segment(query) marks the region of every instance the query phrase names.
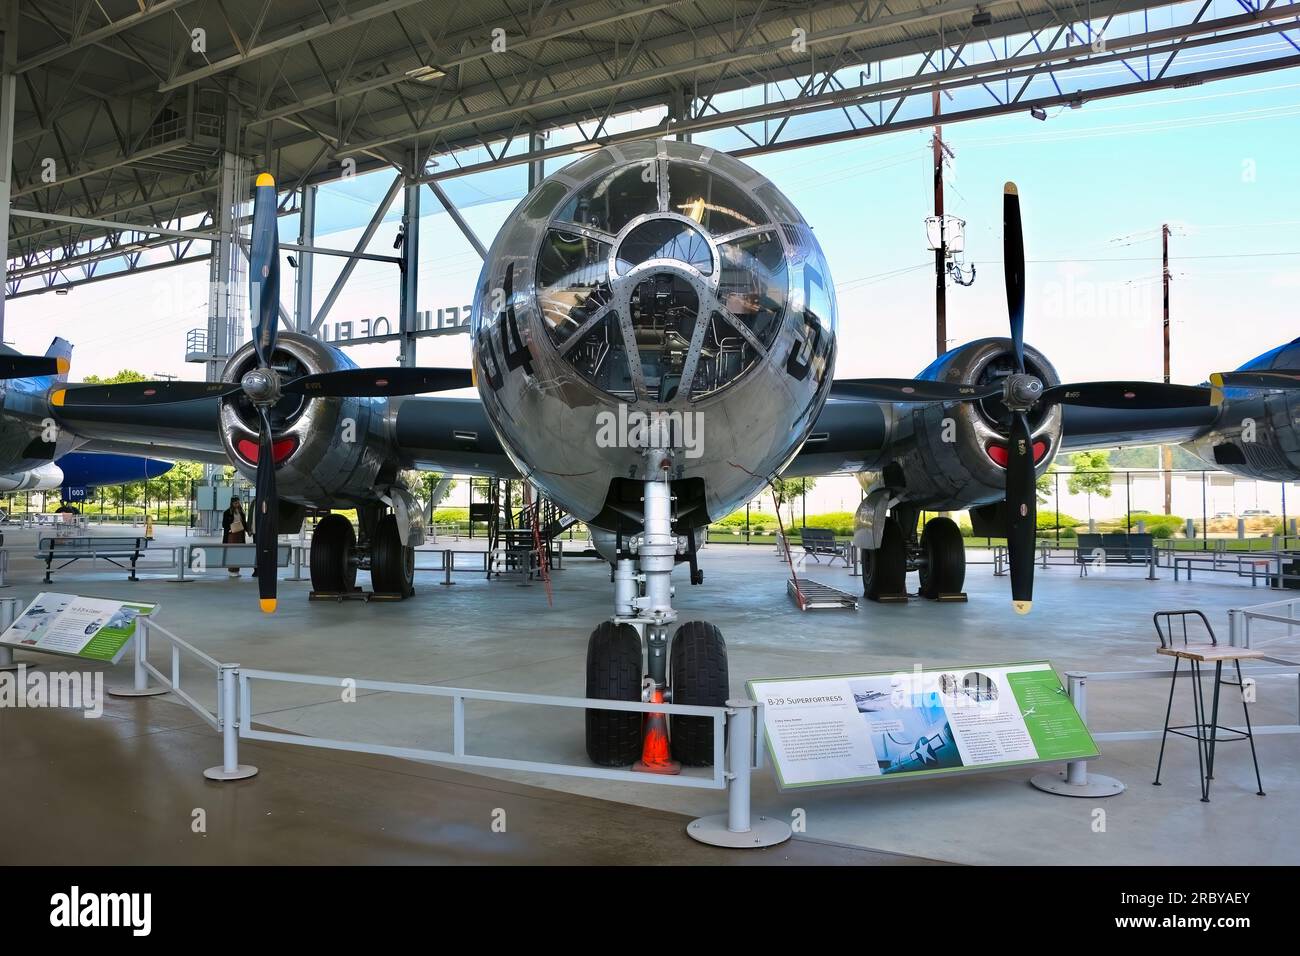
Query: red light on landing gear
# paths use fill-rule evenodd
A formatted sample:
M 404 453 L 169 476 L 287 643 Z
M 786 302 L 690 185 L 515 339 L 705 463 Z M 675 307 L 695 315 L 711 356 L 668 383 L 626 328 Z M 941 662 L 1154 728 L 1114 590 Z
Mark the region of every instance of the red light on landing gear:
M 297 438 L 287 437 L 273 441 L 272 446 L 273 462 L 278 465 L 290 456 L 297 447 Z M 258 463 L 260 451 L 258 443 L 247 439 L 239 439 L 236 443 L 236 450 L 245 460 L 254 465 Z
M 986 447 L 986 453 L 993 462 L 1000 467 L 1005 468 L 1009 465 L 1009 450 L 1005 445 L 993 443 Z M 1048 450 L 1048 445 L 1046 441 L 1040 439 L 1035 441 L 1032 446 L 1034 463 L 1037 464 L 1042 461 Z

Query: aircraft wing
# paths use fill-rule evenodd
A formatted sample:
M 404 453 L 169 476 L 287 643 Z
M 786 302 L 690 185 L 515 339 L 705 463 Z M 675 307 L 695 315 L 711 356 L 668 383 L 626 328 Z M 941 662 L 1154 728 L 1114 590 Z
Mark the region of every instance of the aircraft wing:
M 789 478 L 862 472 L 876 466 L 887 448 L 889 430 L 887 415 L 893 412 L 888 406 L 868 400 L 831 397 L 826 402 L 807 441 L 791 463 L 781 474 Z
M 79 451 L 194 460 L 224 465 L 229 463 L 219 437 L 219 403 L 216 399 L 147 406 L 117 406 L 48 408 L 61 428 L 75 437 L 74 448 Z
M 1068 452 L 1090 449 L 1161 444 L 1180 444 L 1191 440 L 1209 428 L 1219 416 L 1221 408 L 1213 406 L 1173 409 L 1106 409 L 1077 406 L 1063 406 L 1062 450 Z
M 457 474 L 518 479 L 519 473 L 504 451 L 479 399 L 438 396 L 420 396 L 394 401 L 393 435 L 403 467 Z

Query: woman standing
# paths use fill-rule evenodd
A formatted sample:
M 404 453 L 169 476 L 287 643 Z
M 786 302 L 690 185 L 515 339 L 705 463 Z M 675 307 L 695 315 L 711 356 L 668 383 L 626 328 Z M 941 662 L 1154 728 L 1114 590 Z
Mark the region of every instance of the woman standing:
M 222 525 L 223 529 L 223 542 L 227 544 L 243 544 L 246 540 L 246 520 L 241 501 L 238 496 L 233 496 L 229 506 L 223 513 Z M 227 567 L 231 577 L 240 577 L 240 572 L 238 567 Z

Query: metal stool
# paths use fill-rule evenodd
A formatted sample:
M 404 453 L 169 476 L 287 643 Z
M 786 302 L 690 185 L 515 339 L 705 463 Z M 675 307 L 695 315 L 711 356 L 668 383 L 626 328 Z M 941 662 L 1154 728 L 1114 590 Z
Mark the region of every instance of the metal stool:
M 1201 802 L 1209 802 L 1210 782 L 1213 778 L 1216 745 L 1222 733 L 1231 735 L 1221 738 L 1226 741 L 1247 739 L 1250 745 L 1259 795 L 1264 796 L 1253 739 L 1240 664 L 1240 659 L 1259 659 L 1265 656 L 1262 652 L 1233 646 L 1220 647 L 1210 623 L 1199 609 L 1156 612 L 1152 617 L 1161 644 L 1156 653 L 1173 657 L 1175 661 L 1154 786 L 1160 786 L 1160 774 L 1167 735 L 1172 733 L 1197 740 L 1198 767 L 1201 781 Z M 1228 682 L 1229 686 L 1237 686 L 1241 692 L 1246 726 L 1244 731 L 1218 725 L 1218 717 L 1223 663 L 1227 660 L 1234 661 L 1237 683 Z M 1190 667 L 1195 724 L 1171 727 L 1169 723 L 1180 660 L 1187 659 Z M 1201 665 L 1211 661 L 1215 664 L 1212 702 L 1208 717 L 1203 692 Z M 1187 623 L 1190 616 L 1199 617 L 1209 638 L 1209 643 L 1189 644 Z M 1174 644 L 1174 619 L 1181 624 L 1183 644 L 1180 648 Z

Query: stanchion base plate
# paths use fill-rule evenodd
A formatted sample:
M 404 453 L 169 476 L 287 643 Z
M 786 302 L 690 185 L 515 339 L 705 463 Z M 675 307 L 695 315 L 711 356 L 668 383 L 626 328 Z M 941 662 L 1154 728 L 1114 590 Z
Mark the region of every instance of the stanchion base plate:
M 725 848 L 758 848 L 774 846 L 787 841 L 792 835 L 791 827 L 782 820 L 761 816 L 752 818 L 750 831 L 739 833 L 728 830 L 728 814 L 717 814 L 696 819 L 687 825 L 687 835 L 698 842 Z
M 1087 783 L 1081 785 L 1067 783 L 1065 770 L 1056 773 L 1048 772 L 1037 774 L 1030 778 L 1029 783 L 1038 790 L 1057 795 L 1098 798 L 1118 795 L 1126 789 L 1125 784 L 1117 779 L 1093 773 L 1088 774 Z
M 256 766 L 239 764 L 234 771 L 226 771 L 223 766 L 216 766 L 204 770 L 203 774 L 206 779 L 217 781 L 229 781 L 245 779 L 254 776 L 259 772 Z
M 120 697 L 124 698 L 158 696 L 169 692 L 168 688 L 157 686 L 148 687 L 141 690 L 130 687 L 124 686 L 122 687 L 109 687 L 106 692 L 110 697 Z

